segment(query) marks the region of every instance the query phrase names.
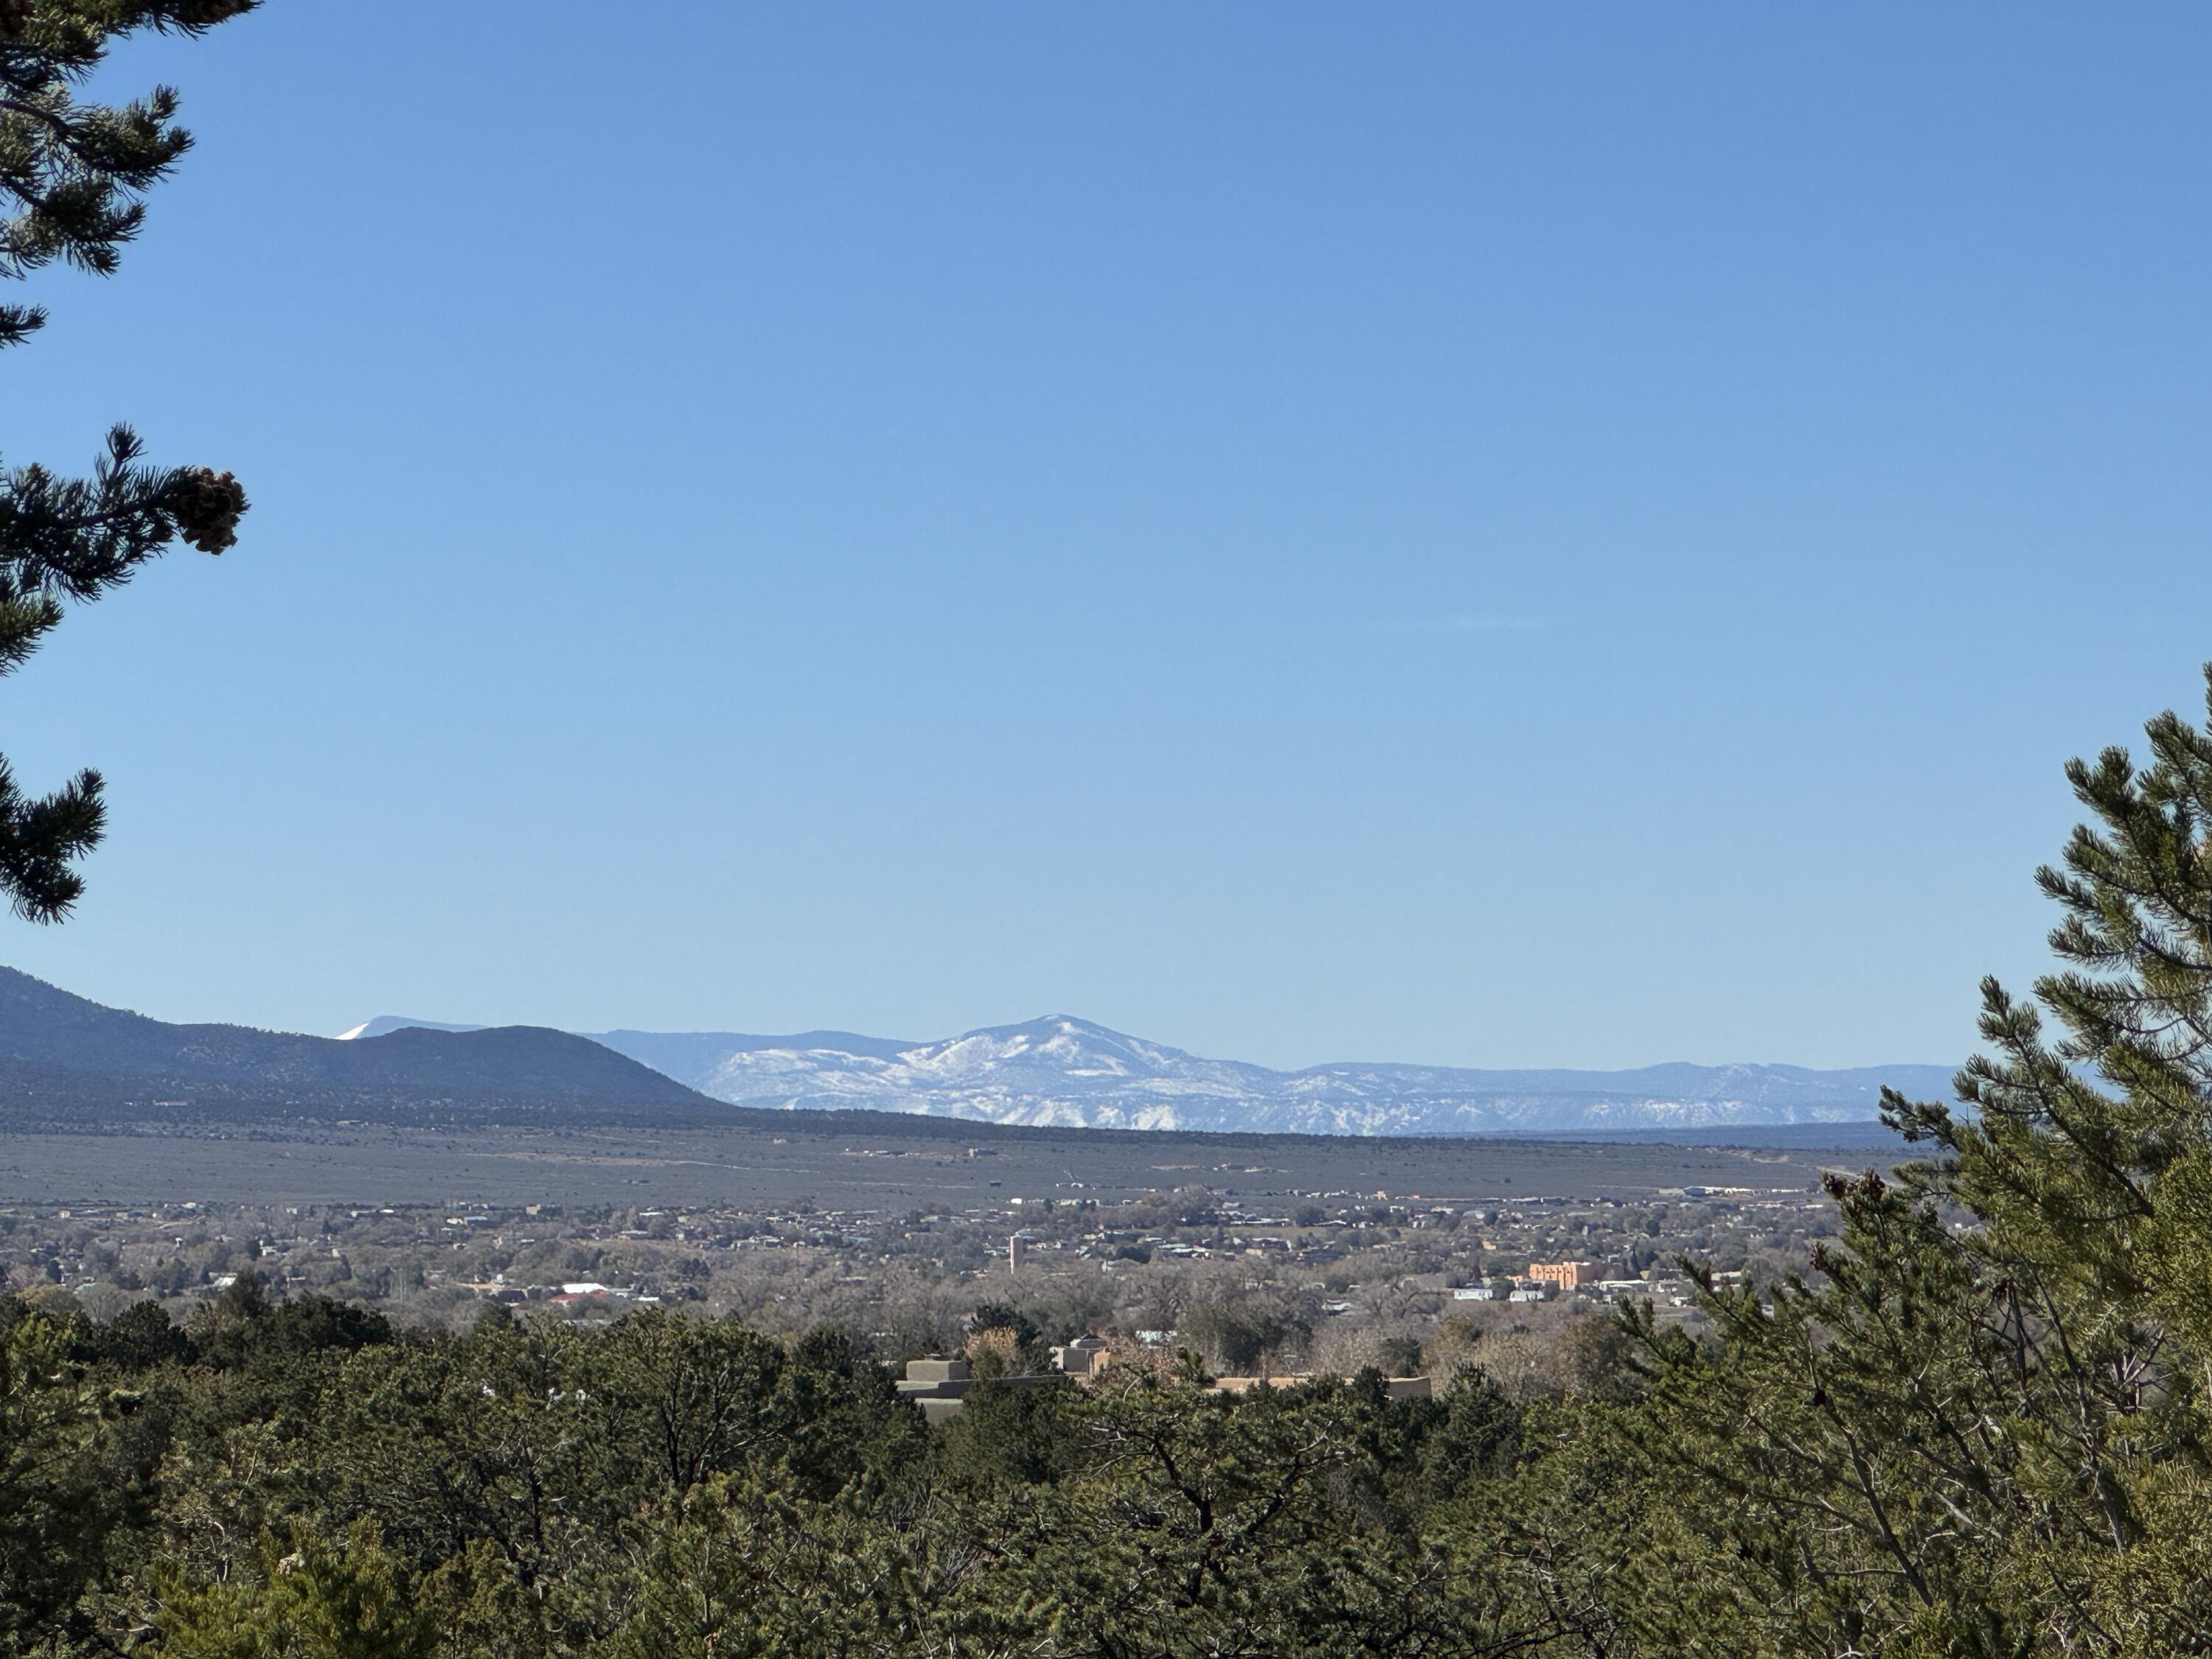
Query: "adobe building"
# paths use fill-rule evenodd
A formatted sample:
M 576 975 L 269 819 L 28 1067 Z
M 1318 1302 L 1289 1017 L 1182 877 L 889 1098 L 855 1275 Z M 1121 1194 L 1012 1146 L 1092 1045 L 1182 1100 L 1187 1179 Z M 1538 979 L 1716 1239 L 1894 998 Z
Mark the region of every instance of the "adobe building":
M 908 1361 L 905 1377 L 894 1384 L 900 1397 L 914 1401 L 921 1408 L 927 1421 L 935 1425 L 957 1413 L 966 1395 L 975 1382 L 969 1362 L 963 1358 L 933 1358 Z M 1064 1385 L 1068 1380 L 1065 1374 L 1057 1371 L 1037 1374 L 1006 1376 L 994 1380 L 1002 1387 L 1018 1388 Z
M 1540 1284 L 1553 1284 L 1564 1290 L 1596 1283 L 1601 1275 L 1598 1263 L 1586 1261 L 1573 1261 L 1550 1263 L 1531 1262 L 1527 1277 Z

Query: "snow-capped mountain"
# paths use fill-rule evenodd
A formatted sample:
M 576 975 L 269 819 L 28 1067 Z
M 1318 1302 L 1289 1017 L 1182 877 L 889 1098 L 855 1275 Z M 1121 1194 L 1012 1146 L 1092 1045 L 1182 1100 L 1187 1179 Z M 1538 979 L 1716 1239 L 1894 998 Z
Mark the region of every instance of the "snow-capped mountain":
M 488 1029 L 481 1025 L 447 1024 L 413 1018 L 387 1015 L 378 1017 L 337 1035 L 337 1041 L 353 1041 L 385 1036 L 402 1029 L 422 1029 L 454 1033 L 470 1033 Z
M 846 1107 L 921 1112 L 1007 1123 L 1146 1128 L 1289 1128 L 1291 1124 L 1264 1120 L 1280 1075 L 1257 1066 L 1203 1059 L 1060 1015 L 980 1031 L 884 1054 L 859 1055 L 822 1048 L 744 1048 L 726 1053 L 690 1086 L 730 1103 L 808 1108 Z
M 1948 1098 L 1948 1068 L 1908 1065 L 1850 1071 L 1818 1071 L 1785 1066 L 1668 1064 L 1632 1071 L 1488 1071 L 1394 1064 L 1337 1063 L 1291 1072 L 1200 1057 L 1063 1014 L 921 1044 L 824 1030 L 786 1036 L 622 1031 L 583 1034 L 708 1096 L 738 1105 L 798 1109 L 864 1109 L 1023 1125 L 1335 1134 L 1470 1134 L 1705 1127 L 1717 1125 L 1871 1121 L 1885 1083 L 1918 1098 Z

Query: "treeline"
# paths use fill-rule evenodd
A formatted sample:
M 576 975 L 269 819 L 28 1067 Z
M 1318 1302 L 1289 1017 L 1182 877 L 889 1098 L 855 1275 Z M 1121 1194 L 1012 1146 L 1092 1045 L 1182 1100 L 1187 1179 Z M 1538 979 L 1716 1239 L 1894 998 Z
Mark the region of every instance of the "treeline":
M 831 1330 L 781 1344 L 743 1326 L 649 1310 L 598 1329 L 488 1313 L 468 1335 L 401 1334 L 372 1310 L 315 1297 L 271 1305 L 249 1277 L 183 1329 L 149 1302 L 97 1324 L 57 1288 L 0 1301 L 0 1642 L 9 1652 L 201 1656 L 1155 1655 L 2168 1654 L 2199 1650 L 2211 1625 L 2201 1397 L 2179 1346 L 2153 1350 L 2115 1304 L 2092 1319 L 2066 1297 L 2097 1278 L 2094 1262 L 1995 1265 L 1990 1228 L 1962 1235 L 1919 1184 L 1956 1184 L 1965 1171 L 1839 1184 L 1847 1236 L 1824 1285 L 1707 1291 L 1723 1336 L 1702 1345 L 1639 1318 L 1579 1320 L 1547 1388 L 1466 1367 L 1433 1399 L 1389 1400 L 1379 1375 L 1231 1396 L 1210 1393 L 1194 1359 L 1114 1368 L 1095 1389 L 981 1382 L 952 1422 L 931 1429 L 860 1346 Z M 978 1358 L 1016 1370 L 1034 1358 L 1018 1310 L 987 1310 Z
M 3 1303 L 7 1459 L 0 1511 L 0 1626 L 14 1650 L 242 1655 L 1479 1653 L 1617 1650 L 1628 1629 L 1608 1598 L 1609 1555 L 1630 1511 L 1587 1507 L 1637 1459 L 1632 1438 L 1613 1443 L 1637 1394 L 1624 1341 L 1589 1343 L 1583 1395 L 1517 1402 L 1475 1371 L 1433 1400 L 1389 1401 L 1378 1377 L 1231 1397 L 1206 1393 L 1195 1364 L 1122 1366 L 1095 1389 L 981 1383 L 952 1423 L 930 1430 L 875 1362 L 826 1331 L 784 1346 L 743 1328 L 651 1310 L 595 1331 L 492 1313 L 468 1336 L 399 1336 L 374 1312 L 315 1297 L 271 1307 L 247 1279 L 185 1330 L 149 1303 L 96 1325 L 54 1291 Z

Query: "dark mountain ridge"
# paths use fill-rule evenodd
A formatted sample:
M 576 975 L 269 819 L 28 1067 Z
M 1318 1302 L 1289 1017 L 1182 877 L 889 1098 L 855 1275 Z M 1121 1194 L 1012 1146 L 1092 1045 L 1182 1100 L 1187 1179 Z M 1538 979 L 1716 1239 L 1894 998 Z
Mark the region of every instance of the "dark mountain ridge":
M 581 1036 L 545 1028 L 514 1026 L 454 1033 L 410 1026 L 374 1037 L 348 1041 L 223 1024 L 173 1024 L 92 1002 L 14 969 L 0 969 L 0 1058 L 20 1079 L 82 1077 L 118 1086 L 136 1081 L 174 1088 L 205 1083 L 227 1095 L 253 1090 L 495 1093 L 559 1100 L 688 1106 L 706 1103 L 691 1090 L 653 1069 Z

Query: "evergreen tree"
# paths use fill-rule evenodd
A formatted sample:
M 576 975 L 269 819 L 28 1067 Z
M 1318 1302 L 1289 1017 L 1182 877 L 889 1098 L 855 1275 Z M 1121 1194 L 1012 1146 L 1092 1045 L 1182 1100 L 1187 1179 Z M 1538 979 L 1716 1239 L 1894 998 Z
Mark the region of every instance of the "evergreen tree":
M 20 279 L 57 262 L 97 274 L 111 273 L 144 218 L 143 191 L 170 172 L 192 141 L 176 121 L 178 95 L 165 86 L 128 105 L 81 104 L 74 94 L 118 41 L 143 31 L 193 35 L 252 8 L 258 0 L 0 0 L 0 276 Z M 0 471 L 0 675 L 15 669 L 62 619 L 64 601 L 86 602 L 119 585 L 174 539 L 213 555 L 232 546 L 246 499 L 234 477 L 207 468 L 149 466 L 137 435 L 117 425 L 89 478 L 61 477 L 36 464 Z M 44 922 L 63 918 L 83 889 L 74 862 L 99 842 L 105 824 L 100 774 L 89 769 L 46 796 L 25 793 L 0 757 L 0 890 L 21 917 Z M 0 348 L 21 344 L 45 324 L 45 312 L 33 305 L 0 304 Z
M 258 1574 L 204 1585 L 190 1584 L 172 1571 L 160 1575 L 167 1594 L 160 1631 L 162 1651 L 180 1659 L 432 1659 L 438 1648 L 430 1612 L 409 1595 L 399 1559 L 384 1547 L 372 1523 L 350 1527 L 339 1542 L 307 1528 L 296 1528 L 284 1546 L 264 1540 Z
M 1648 1547 L 1620 1575 L 1620 1611 L 1657 1649 L 1682 1654 L 2152 1655 L 2212 1651 L 2212 732 L 2166 713 L 2150 723 L 2147 765 L 2116 747 L 2068 772 L 2092 818 L 2039 881 L 2065 913 L 2050 940 L 2062 963 L 2027 1003 L 1985 981 L 1982 1031 L 1991 1049 L 1960 1073 L 1965 1113 L 1888 1096 L 1887 1116 L 1937 1156 L 1898 1173 L 1831 1183 L 1843 1213 L 1842 1249 L 1814 1255 L 1825 1280 L 1705 1290 L 1723 1340 L 1705 1348 L 1646 1329 L 1652 1383 L 1644 1411 L 1622 1420 L 1629 1461 L 1656 1485 Z

